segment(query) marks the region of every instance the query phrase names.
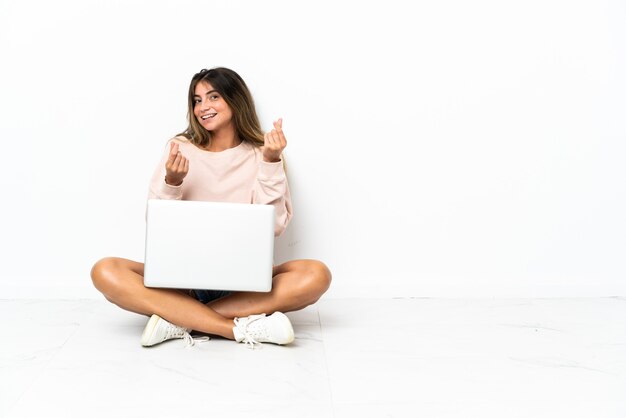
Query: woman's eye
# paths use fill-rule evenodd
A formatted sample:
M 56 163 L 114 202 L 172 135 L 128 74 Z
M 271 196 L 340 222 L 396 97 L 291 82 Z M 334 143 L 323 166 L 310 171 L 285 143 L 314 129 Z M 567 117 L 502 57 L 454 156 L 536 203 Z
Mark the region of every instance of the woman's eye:
M 216 95 L 213 95 L 209 97 L 211 98 L 209 99 L 214 100 L 216 100 L 220 97 Z

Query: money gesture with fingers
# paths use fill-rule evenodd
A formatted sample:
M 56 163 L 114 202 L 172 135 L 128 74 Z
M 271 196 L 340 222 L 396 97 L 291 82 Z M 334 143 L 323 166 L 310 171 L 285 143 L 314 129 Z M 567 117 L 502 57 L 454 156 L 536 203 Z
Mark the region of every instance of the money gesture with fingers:
M 179 144 L 172 142 L 170 146 L 170 150 L 169 157 L 165 165 L 166 171 L 165 182 L 170 185 L 175 186 L 179 186 L 189 171 L 189 161 L 182 154 L 179 150 Z
M 263 159 L 267 162 L 276 162 L 280 161 L 282 152 L 287 144 L 285 136 L 282 129 L 282 118 L 281 118 L 274 122 L 273 121 L 274 129 L 264 134 L 264 140 Z

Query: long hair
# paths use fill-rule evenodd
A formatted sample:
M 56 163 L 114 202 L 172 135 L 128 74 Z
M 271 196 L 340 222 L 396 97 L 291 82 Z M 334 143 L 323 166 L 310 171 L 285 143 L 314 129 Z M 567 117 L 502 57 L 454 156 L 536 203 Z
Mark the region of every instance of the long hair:
M 197 146 L 205 148 L 211 144 L 211 133 L 199 124 L 194 114 L 194 98 L 196 85 L 201 82 L 208 82 L 224 99 L 233 113 L 233 121 L 236 133 L 240 139 L 258 147 L 264 145 L 264 134 L 261 128 L 252 96 L 243 79 L 235 72 L 227 68 L 219 67 L 207 70 L 203 69 L 192 77 L 189 88 L 188 97 L 188 126 L 186 130 L 178 135 L 185 137 Z

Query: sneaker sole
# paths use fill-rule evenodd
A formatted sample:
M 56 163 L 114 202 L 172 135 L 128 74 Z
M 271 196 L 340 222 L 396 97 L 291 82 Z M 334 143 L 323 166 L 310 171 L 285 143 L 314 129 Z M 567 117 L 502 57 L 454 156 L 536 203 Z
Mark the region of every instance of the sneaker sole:
M 142 334 L 141 341 L 141 345 L 145 347 L 155 345 L 150 343 L 150 340 L 158 323 L 160 319 L 159 315 L 153 314 L 151 317 Z

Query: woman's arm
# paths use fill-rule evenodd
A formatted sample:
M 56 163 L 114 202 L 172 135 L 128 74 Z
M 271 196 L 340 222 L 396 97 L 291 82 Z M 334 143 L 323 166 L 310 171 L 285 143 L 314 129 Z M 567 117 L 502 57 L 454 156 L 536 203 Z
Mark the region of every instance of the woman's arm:
M 253 203 L 258 204 L 272 204 L 275 208 L 275 236 L 281 235 L 285 230 L 292 216 L 292 209 L 291 198 L 286 175 L 282 161 L 271 163 L 260 161 L 256 180 L 254 185 L 253 196 Z
M 264 145 L 262 148 L 262 161 L 260 162 L 253 196 L 253 203 L 272 204 L 275 208 L 275 236 L 281 235 L 284 231 L 292 216 L 292 210 L 290 194 L 283 162 L 281 159 L 283 151 L 287 145 L 286 138 L 282 129 L 282 117 L 273 123 L 274 129 L 264 135 Z
M 182 154 L 179 150 L 179 143 L 173 139 L 168 142 L 169 147 L 166 146 L 166 150 L 153 175 L 150 183 L 148 199 L 158 199 L 181 200 L 183 195 L 182 185 L 183 181 L 189 170 L 189 162 Z

